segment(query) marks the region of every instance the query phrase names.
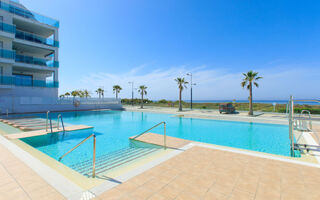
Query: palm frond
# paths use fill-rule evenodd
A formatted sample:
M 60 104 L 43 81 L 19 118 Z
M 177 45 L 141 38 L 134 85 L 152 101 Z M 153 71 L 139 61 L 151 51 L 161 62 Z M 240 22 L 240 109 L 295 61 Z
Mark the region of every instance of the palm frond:
M 246 80 L 242 82 L 241 83 L 242 88 L 244 88 L 246 86 L 247 82 Z

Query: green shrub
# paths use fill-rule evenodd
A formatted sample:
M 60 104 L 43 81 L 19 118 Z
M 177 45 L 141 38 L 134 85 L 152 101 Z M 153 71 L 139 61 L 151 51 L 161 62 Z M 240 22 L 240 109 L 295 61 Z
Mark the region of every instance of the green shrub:
M 167 104 L 169 102 L 167 100 L 163 99 L 159 100 L 157 103 L 163 104 Z

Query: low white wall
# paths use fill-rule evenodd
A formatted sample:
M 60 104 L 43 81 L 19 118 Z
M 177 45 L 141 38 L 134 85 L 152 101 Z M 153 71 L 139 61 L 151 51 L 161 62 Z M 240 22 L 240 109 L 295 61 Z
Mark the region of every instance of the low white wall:
M 80 102 L 76 107 L 73 101 L 62 101 L 50 98 L 50 99 L 38 97 L 31 97 L 33 98 L 25 97 L 0 97 L 0 113 L 4 114 L 9 113 L 29 113 L 36 112 L 59 111 L 71 111 L 86 110 L 103 109 L 107 109 L 118 110 L 122 109 L 121 101 L 112 98 L 106 99 L 101 99 L 101 101 L 97 101 L 97 100 L 93 98 L 91 102 L 90 99 L 83 101 L 76 99 L 74 100 Z

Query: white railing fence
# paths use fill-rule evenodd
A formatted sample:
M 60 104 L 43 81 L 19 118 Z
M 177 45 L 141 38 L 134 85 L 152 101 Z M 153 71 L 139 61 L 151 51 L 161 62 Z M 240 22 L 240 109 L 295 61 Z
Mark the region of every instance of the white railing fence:
M 64 98 L 60 98 L 57 100 L 57 104 L 74 104 L 78 102 L 81 104 L 121 104 L 121 99 L 111 98 L 83 98 L 75 97 L 77 98 L 69 97 L 62 97 Z

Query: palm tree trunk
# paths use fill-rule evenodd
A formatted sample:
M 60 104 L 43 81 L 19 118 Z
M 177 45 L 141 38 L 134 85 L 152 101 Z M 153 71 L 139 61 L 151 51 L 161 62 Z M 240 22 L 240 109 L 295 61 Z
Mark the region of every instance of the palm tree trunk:
M 182 104 L 181 99 L 182 91 L 180 88 L 179 95 L 179 111 L 182 111 Z
M 116 90 L 116 99 L 118 99 L 118 92 Z
M 143 107 L 143 92 L 141 95 L 142 98 L 141 99 L 141 110 Z
M 252 82 L 250 82 L 249 88 L 250 86 L 249 91 L 250 89 L 249 102 L 249 115 L 253 116 L 251 115 L 253 115 L 253 110 L 252 95 Z

